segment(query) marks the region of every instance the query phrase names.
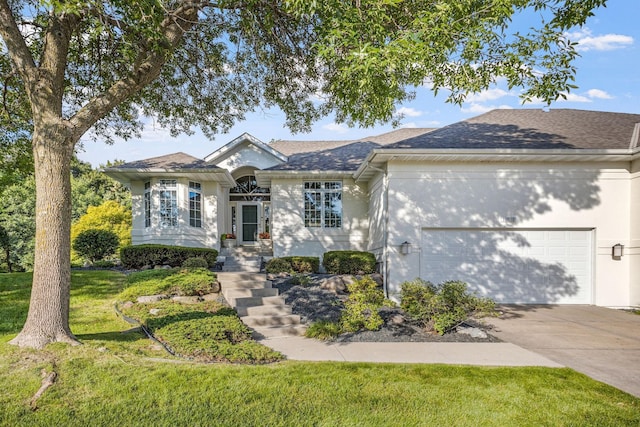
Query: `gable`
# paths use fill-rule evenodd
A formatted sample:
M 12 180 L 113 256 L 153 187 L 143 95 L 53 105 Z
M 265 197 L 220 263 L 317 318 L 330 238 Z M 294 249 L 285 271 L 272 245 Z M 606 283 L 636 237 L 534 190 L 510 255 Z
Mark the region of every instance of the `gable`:
M 251 167 L 259 169 L 264 169 L 276 166 L 286 162 L 287 158 L 283 154 L 263 143 L 261 141 L 247 133 L 244 134 L 225 145 L 216 151 L 205 157 L 205 162 L 227 170 L 231 172 L 242 167 Z

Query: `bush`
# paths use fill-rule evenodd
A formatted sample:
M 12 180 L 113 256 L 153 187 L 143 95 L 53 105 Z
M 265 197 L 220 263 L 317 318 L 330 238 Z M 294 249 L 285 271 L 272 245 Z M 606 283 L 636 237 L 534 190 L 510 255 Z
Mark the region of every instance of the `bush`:
M 171 269 L 151 270 L 133 273 L 127 276 L 126 283 L 128 287 L 118 295 L 118 300 L 123 301 L 134 300 L 138 297 L 144 295 L 154 295 L 161 294 L 190 296 L 197 295 L 202 295 L 215 290 L 215 275 L 211 271 L 204 269 L 176 269 Z
M 179 356 L 207 362 L 222 361 L 236 363 L 266 363 L 280 360 L 284 357 L 279 353 L 252 340 L 251 330 L 241 322 L 234 310 L 213 301 L 187 305 L 165 300 L 159 302 L 147 304 L 135 304 L 131 307 L 123 310 L 125 314 L 136 319 L 147 326 L 155 336 Z M 151 308 L 158 310 L 156 315 L 149 314 Z
M 281 259 L 287 260 L 291 265 L 293 272 L 298 273 L 317 273 L 319 270 L 319 257 L 303 256 L 288 256 Z
M 358 251 L 329 251 L 324 254 L 323 259 L 323 265 L 328 274 L 370 274 L 375 272 L 376 259 L 374 254 L 368 252 Z
M 341 321 L 342 328 L 346 331 L 355 332 L 362 329 L 373 330 L 377 330 L 385 323 L 379 313 L 379 309 L 385 306 L 393 305 L 390 301 L 385 300 L 384 293 L 378 287 L 377 283 L 369 277 L 365 277 L 346 286 L 349 293 L 348 299 L 344 302 L 345 308 L 342 314 Z
M 319 259 L 316 257 L 294 256 L 286 256 L 288 257 L 273 258 L 268 262 L 265 268 L 267 273 L 277 274 L 280 273 L 317 273 L 319 270 Z
M 309 338 L 313 338 L 325 341 L 333 339 L 340 335 L 342 332 L 342 325 L 338 322 L 334 322 L 325 320 L 321 320 L 313 323 L 309 326 L 304 335 Z
M 122 248 L 120 252 L 120 258 L 124 267 L 129 269 L 140 268 L 144 266 L 167 265 L 174 267 L 180 267 L 189 258 L 199 257 L 205 259 L 209 266 L 213 266 L 218 255 L 218 251 L 213 249 L 174 246 L 154 245 L 142 245 L 130 246 Z
M 192 258 L 188 258 L 182 263 L 182 267 L 185 268 L 202 268 L 206 269 L 209 267 L 208 263 L 204 258 L 200 257 L 194 257 Z
M 281 258 L 273 258 L 268 261 L 265 267 L 265 271 L 270 274 L 289 273 L 293 272 L 290 262 Z
M 101 260 L 115 253 L 119 245 L 119 239 L 117 235 L 111 231 L 99 229 L 88 229 L 78 234 L 78 235 L 73 242 L 73 248 L 77 253 L 93 262 Z
M 467 291 L 467 284 L 460 281 L 448 281 L 436 286 L 419 278 L 411 282 L 404 282 L 401 286 L 401 308 L 412 318 L 420 322 L 425 328 L 434 330 L 441 335 L 451 330 L 472 316 L 491 315 L 495 313 L 495 302 L 490 299 L 478 297 Z

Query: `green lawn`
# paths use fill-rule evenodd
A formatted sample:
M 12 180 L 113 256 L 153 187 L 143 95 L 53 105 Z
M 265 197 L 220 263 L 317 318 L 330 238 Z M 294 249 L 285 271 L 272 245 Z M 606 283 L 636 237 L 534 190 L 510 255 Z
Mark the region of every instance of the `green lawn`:
M 110 272 L 74 272 L 72 291 L 72 329 L 85 345 L 76 348 L 56 343 L 39 352 L 19 349 L 5 343 L 19 331 L 26 314 L 30 281 L 29 274 L 0 274 L 0 425 L 111 426 L 145 425 L 154 426 L 426 426 L 497 426 L 610 426 L 640 426 L 640 400 L 569 369 L 530 368 L 483 368 L 462 366 L 284 362 L 260 366 L 186 363 L 169 357 L 136 331 L 126 332 L 130 326 L 115 316 L 112 307 L 114 297 L 122 290 L 123 276 Z M 29 407 L 29 399 L 40 387 L 42 371 L 54 368 L 59 379 L 39 400 L 35 411 Z

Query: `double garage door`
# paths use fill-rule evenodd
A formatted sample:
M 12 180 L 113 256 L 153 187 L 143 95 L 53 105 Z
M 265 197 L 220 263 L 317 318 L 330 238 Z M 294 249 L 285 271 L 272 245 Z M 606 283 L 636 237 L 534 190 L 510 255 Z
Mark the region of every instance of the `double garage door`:
M 422 278 L 436 284 L 449 280 L 460 280 L 466 282 L 478 295 L 490 297 L 501 303 L 556 304 L 591 304 L 593 300 L 593 230 L 565 230 L 549 229 L 515 230 L 493 229 L 424 229 L 422 233 L 422 249 L 420 270 Z

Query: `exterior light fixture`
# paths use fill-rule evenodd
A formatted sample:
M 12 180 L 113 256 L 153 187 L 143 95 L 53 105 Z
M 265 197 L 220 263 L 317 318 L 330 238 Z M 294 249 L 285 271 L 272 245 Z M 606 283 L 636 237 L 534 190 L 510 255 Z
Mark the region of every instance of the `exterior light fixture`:
M 411 245 L 407 240 L 400 245 L 400 250 L 401 254 L 406 255 L 410 253 L 410 247 Z
M 623 245 L 619 243 L 612 246 L 612 257 L 618 259 L 622 257 L 623 255 L 624 245 Z

